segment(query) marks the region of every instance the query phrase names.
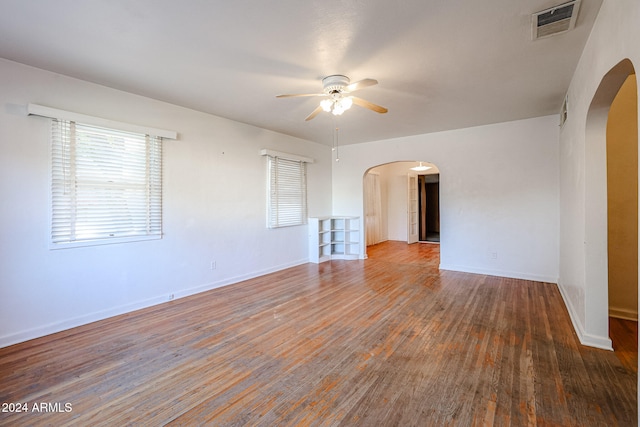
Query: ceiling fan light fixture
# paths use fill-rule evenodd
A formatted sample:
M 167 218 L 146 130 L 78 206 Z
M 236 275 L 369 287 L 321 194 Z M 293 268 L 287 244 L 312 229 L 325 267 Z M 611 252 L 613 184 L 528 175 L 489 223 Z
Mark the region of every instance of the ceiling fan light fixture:
M 338 102 L 338 103 L 344 111 L 348 110 L 352 106 L 353 102 L 351 98 L 349 97 L 343 97 L 345 98 L 341 98 Z
M 431 169 L 431 167 L 429 166 L 425 166 L 421 163 L 423 162 L 419 162 L 419 165 L 411 168 L 409 169 L 420 172 L 421 171 L 425 171 Z
M 337 116 L 338 115 L 340 115 L 345 111 L 343 107 L 342 109 L 342 106 L 337 103 L 336 103 L 333 108 L 332 113 Z
M 345 97 L 335 96 L 330 99 L 326 99 L 320 102 L 320 105 L 325 112 L 331 112 L 335 115 L 340 115 L 350 108 L 353 104 L 353 100 L 349 97 Z
M 306 122 L 316 117 L 321 111 L 330 112 L 337 116 L 342 114 L 354 104 L 359 106 L 381 114 L 386 113 L 387 109 L 358 97 L 346 96 L 351 92 L 372 86 L 378 84 L 377 80 L 368 78 L 352 83 L 349 78 L 343 75 L 332 75 L 325 77 L 322 81 L 323 85 L 323 89 L 322 93 L 310 93 L 277 95 L 277 98 L 300 97 L 320 96 L 326 97 L 314 111 L 305 118 Z

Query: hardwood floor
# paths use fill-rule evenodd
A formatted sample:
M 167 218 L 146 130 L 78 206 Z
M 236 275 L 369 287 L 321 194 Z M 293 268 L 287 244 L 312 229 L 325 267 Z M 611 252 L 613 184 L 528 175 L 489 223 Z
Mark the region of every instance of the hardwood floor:
M 637 374 L 638 360 L 638 321 L 633 321 L 610 317 L 609 319 L 610 325 L 609 329 L 615 353 L 625 368 Z
M 172 425 L 261 426 L 328 425 L 395 426 L 495 425 L 628 426 L 637 424 L 636 371 L 612 352 L 580 346 L 556 285 L 497 277 L 438 270 L 438 245 L 389 242 L 368 248 L 369 260 L 308 264 L 23 343 L 0 350 L 0 403 L 28 403 L 28 413 L 0 413 L 0 425 Z M 33 405 L 43 402 L 56 412 L 33 412 Z

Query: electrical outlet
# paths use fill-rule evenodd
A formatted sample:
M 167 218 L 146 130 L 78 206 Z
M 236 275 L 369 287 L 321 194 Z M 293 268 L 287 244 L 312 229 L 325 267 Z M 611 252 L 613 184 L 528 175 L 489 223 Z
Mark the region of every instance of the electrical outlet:
M 168 297 L 168 300 L 171 301 L 174 299 L 174 294 L 170 294 Z
M 490 259 L 496 260 L 498 256 L 497 252 L 491 252 L 490 257 L 492 258 Z
M 210 269 L 213 270 L 215 270 L 217 267 L 216 261 L 211 261 L 210 265 Z

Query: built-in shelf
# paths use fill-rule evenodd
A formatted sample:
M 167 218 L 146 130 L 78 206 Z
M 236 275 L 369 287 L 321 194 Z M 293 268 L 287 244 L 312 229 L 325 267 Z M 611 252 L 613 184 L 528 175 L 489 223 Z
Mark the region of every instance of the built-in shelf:
M 333 259 L 337 259 L 354 260 L 359 258 L 360 254 L 360 218 L 348 216 L 333 216 L 331 217 L 325 217 L 309 218 L 309 256 L 310 262 L 319 263 Z

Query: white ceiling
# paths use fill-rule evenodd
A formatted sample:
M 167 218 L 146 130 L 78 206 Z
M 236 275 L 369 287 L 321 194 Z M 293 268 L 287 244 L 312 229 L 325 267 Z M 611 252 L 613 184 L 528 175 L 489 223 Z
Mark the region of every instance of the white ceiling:
M 0 57 L 306 139 L 331 145 L 332 115 L 323 113 L 310 122 L 303 121 L 321 99 L 316 97 L 275 99 L 277 94 L 321 92 L 321 78 L 331 74 L 345 74 L 355 81 L 366 78 L 378 79 L 378 85 L 360 90 L 354 94 L 389 109 L 388 114 L 380 114 L 355 106 L 339 118 L 341 145 L 514 120 L 558 113 L 571 78 L 602 0 L 582 0 L 576 28 L 569 33 L 535 41 L 531 40 L 531 13 L 561 4 L 565 0 L 236 0 L 0 0 Z

